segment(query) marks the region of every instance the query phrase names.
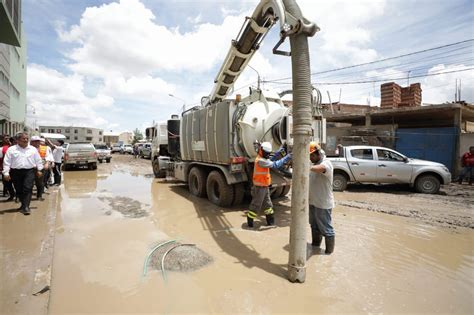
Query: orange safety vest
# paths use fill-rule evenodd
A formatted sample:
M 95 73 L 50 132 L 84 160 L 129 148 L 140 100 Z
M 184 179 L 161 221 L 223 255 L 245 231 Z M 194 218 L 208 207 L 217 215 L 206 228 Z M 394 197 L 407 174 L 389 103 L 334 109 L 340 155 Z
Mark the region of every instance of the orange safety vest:
M 270 170 L 269 168 L 259 167 L 258 162 L 261 157 L 257 156 L 254 163 L 253 182 L 254 186 L 270 186 L 271 184 L 271 179 Z
M 40 145 L 39 149 L 38 149 L 40 157 L 44 160 L 46 156 L 47 152 L 47 146 Z

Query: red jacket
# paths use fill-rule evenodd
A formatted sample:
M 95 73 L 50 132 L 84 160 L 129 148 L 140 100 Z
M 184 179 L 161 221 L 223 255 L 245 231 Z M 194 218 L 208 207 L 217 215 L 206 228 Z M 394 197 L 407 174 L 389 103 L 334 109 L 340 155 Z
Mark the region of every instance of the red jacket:
M 4 145 L 2 148 L 2 152 L 0 160 L 0 171 L 3 171 L 3 160 L 7 151 L 10 146 L 8 145 Z
M 462 165 L 465 166 L 474 166 L 474 154 L 471 154 L 469 151 L 462 156 Z

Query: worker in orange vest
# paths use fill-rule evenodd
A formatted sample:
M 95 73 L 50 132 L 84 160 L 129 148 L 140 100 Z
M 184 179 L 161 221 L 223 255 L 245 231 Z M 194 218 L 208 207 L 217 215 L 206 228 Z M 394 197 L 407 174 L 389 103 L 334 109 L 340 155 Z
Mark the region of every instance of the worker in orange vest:
M 280 168 L 293 158 L 292 157 L 291 153 L 278 160 L 276 160 L 279 156 L 275 155 L 271 158 L 272 146 L 269 142 L 264 142 L 259 145 L 258 154 L 254 162 L 253 183 L 255 191 L 247 213 L 247 221 L 248 227 L 253 228 L 254 226 L 254 220 L 257 216 L 257 212 L 263 208 L 266 219 L 267 225 L 274 225 L 274 214 L 273 205 L 271 200 L 269 187 L 271 186 L 271 180 L 270 169 L 272 168 L 276 169 Z
M 33 146 L 37 149 L 40 156 L 43 164 L 44 170 L 39 176 L 36 176 L 35 180 L 35 184 L 37 191 L 37 199 L 40 200 L 44 200 L 43 196 L 44 190 L 44 172 L 48 170 L 50 165 L 46 162 L 46 158 L 48 154 L 47 146 L 41 145 L 41 138 L 37 136 L 32 136 L 30 143 Z

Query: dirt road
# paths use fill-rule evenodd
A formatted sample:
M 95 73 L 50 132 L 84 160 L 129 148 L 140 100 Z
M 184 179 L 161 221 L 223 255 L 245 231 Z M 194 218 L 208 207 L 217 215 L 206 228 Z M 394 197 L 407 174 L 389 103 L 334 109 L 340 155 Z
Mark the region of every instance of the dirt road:
M 405 185 L 350 185 L 347 191 L 335 193 L 337 209 L 350 210 L 364 210 L 377 212 L 404 217 L 409 217 L 426 224 L 447 227 L 454 229 L 460 227 L 464 227 L 474 229 L 474 186 L 470 186 L 466 184 L 460 185 L 453 183 L 449 185 L 442 186 L 440 193 L 435 195 L 422 194 L 414 192 L 414 190 Z M 149 160 L 138 159 L 127 163 L 127 167 L 132 173 L 147 176 L 152 176 Z M 129 160 L 129 156 L 121 156 L 117 155 L 117 161 Z M 289 206 L 290 202 L 280 201 L 284 204 Z

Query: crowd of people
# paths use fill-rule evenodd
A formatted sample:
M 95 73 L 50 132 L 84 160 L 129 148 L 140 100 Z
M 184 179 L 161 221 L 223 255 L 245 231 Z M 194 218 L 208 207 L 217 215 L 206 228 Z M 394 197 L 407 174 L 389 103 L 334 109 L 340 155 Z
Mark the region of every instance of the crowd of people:
M 2 150 L 0 154 L 0 167 L 2 171 L 3 195 L 7 202 L 18 202 L 22 205 L 17 209 L 25 215 L 31 214 L 30 205 L 34 186 L 36 186 L 36 198 L 41 201 L 44 200 L 43 195 L 50 185 L 60 186 L 61 182 L 61 166 L 63 155 L 63 140 L 58 140 L 57 144 L 53 143 L 49 140 L 36 136 L 29 137 L 27 133 L 22 132 L 17 134 L 13 137 L 6 135 L 2 135 Z M 50 176 L 52 171 L 55 176 Z

